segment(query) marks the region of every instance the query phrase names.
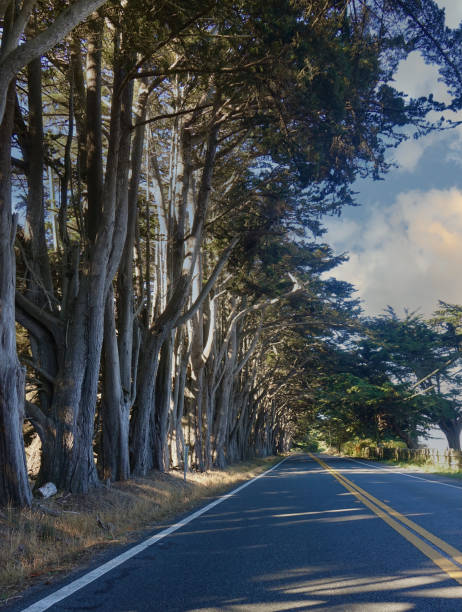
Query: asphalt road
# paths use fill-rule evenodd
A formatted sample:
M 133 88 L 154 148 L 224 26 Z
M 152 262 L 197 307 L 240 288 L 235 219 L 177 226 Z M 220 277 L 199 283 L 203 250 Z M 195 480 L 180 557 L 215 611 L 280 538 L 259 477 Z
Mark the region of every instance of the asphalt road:
M 297 610 L 353 612 L 462 611 L 462 518 L 462 486 L 423 475 L 406 475 L 392 469 L 346 459 L 321 456 L 321 465 L 314 456 L 298 455 L 290 458 L 245 488 L 69 596 L 52 605 L 25 600 L 19 609 L 36 612 L 47 609 L 64 611 L 89 610 L 134 612 L 149 611 L 213 611 L 252 612 Z

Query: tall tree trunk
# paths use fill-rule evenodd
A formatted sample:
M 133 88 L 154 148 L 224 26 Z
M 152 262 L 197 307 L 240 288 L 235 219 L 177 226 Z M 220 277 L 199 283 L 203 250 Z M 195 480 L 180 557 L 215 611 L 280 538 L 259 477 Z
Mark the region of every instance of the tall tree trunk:
M 461 441 L 460 441 L 462 429 L 462 420 L 456 419 L 445 419 L 439 421 L 438 424 L 440 428 L 443 432 L 446 437 L 448 444 L 449 448 L 453 450 L 460 451 L 461 449 Z
M 15 263 L 14 244 L 16 225 L 16 220 L 12 213 L 11 188 L 11 142 L 15 104 L 15 84 L 13 80 L 8 90 L 6 109 L 0 128 L 0 194 L 0 463 L 2 467 L 0 471 L 0 505 L 25 506 L 31 504 L 31 494 L 27 475 L 22 428 L 23 418 L 25 373 L 19 363 L 16 350 L 15 305 Z
M 153 455 L 151 447 L 151 424 L 154 408 L 154 389 L 158 369 L 160 352 L 163 341 L 163 334 L 153 336 L 142 342 L 138 372 L 138 378 L 136 400 L 130 426 L 130 460 L 132 473 L 137 476 L 144 476 L 153 466 Z
M 131 163 L 132 174 L 128 194 L 128 208 L 127 231 L 117 282 L 118 295 L 117 306 L 117 335 L 114 317 L 114 298 L 111 286 L 106 307 L 106 316 L 111 318 L 105 322 L 105 343 L 106 367 L 104 381 L 103 405 L 111 418 L 102 420 L 103 436 L 103 461 L 105 478 L 113 480 L 123 480 L 129 478 L 130 471 L 129 458 L 129 424 L 130 412 L 135 400 L 139 342 L 139 331 L 135 324 L 134 274 L 133 255 L 136 233 L 138 187 L 140 179 L 144 134 L 144 126 L 138 126 L 135 133 Z M 138 122 L 144 121 L 148 92 L 143 83 L 141 88 L 135 117 Z M 126 179 L 125 174 L 119 181 L 119 198 L 126 189 Z
M 185 398 L 185 393 L 188 363 L 190 352 L 190 345 L 184 340 L 180 345 L 180 355 L 179 362 L 176 374 L 177 380 L 175 383 L 177 387 L 176 391 L 177 397 L 175 404 L 175 412 L 172 426 L 176 453 L 176 464 L 180 465 L 184 462 L 185 456 L 185 444 L 183 426 L 183 421 Z
M 90 241 L 94 242 L 101 215 L 103 184 L 102 133 L 101 90 L 102 86 L 101 77 L 102 40 L 103 20 L 95 13 L 89 23 L 86 66 L 87 87 L 86 106 L 86 151 L 84 157 L 86 165 L 86 172 L 88 191 L 87 231 Z M 117 91 L 113 91 L 115 96 L 120 95 Z
M 102 404 L 102 446 L 101 461 L 102 473 L 104 480 L 126 480 L 130 477 L 129 454 L 129 432 L 130 398 L 124 396 L 124 388 L 121 382 L 121 372 L 115 322 L 114 305 L 114 294 L 111 286 L 106 303 L 104 341 L 104 375 L 103 379 L 104 389 Z
M 203 430 L 204 420 L 204 396 L 205 392 L 204 379 L 204 372 L 205 360 L 203 354 L 204 347 L 202 307 L 198 312 L 188 323 L 189 337 L 189 341 L 191 348 L 191 386 L 194 396 L 193 409 L 194 407 L 195 443 L 194 448 L 198 467 L 201 472 L 205 470 L 204 451 L 204 434 Z
M 229 425 L 229 415 L 231 404 L 232 387 L 234 378 L 233 374 L 235 363 L 237 346 L 236 327 L 233 322 L 230 336 L 224 368 L 225 369 L 221 384 L 219 389 L 217 401 L 216 427 L 215 440 L 215 450 L 216 456 L 215 461 L 218 468 L 223 469 L 226 465 L 226 446 L 228 441 Z
M 25 247 L 23 254 L 28 272 L 26 296 L 40 309 L 49 309 L 56 313 L 56 308 L 45 231 L 44 191 L 43 187 L 44 151 L 42 108 L 41 59 L 35 59 L 28 67 L 28 91 L 29 125 L 26 142 L 25 151 L 27 162 L 28 193 L 25 232 Z M 46 447 L 48 438 L 53 438 L 54 433 L 48 421 L 53 393 L 53 386 L 48 378 L 39 372 L 45 371 L 52 377 L 56 377 L 57 367 L 55 346 L 52 338 L 49 334 L 41 333 L 37 336 L 30 332 L 29 337 L 34 364 L 40 369 L 35 373 L 40 381 L 38 394 L 41 412 L 45 416 L 38 423 L 35 418 L 36 411 L 27 409 L 31 404 L 26 404 L 26 414 L 36 428 L 42 443 L 42 448 Z M 36 488 L 44 483 L 41 469 L 35 483 Z
M 171 331 L 164 342 L 162 346 L 158 370 L 156 380 L 154 400 L 155 409 L 153 413 L 153 467 L 163 472 L 167 471 L 169 467 L 168 460 L 169 456 L 168 449 L 168 422 L 171 399 L 172 367 L 173 349 L 174 338 Z
M 97 481 L 93 448 L 94 424 L 104 326 L 104 316 L 107 294 L 118 266 L 125 239 L 127 216 L 127 189 L 130 142 L 130 128 L 128 120 L 131 104 L 131 89 L 127 87 L 118 95 L 112 97 L 111 118 L 106 172 L 99 225 L 94 244 L 90 246 L 84 269 L 81 274 L 77 260 L 71 275 L 70 288 L 66 302 L 63 306 L 63 338 L 59 343 L 59 370 L 55 379 L 52 410 L 56 423 L 56 435 L 51 447 L 48 451 L 53 458 L 50 477 L 60 488 L 78 493 L 85 492 Z M 117 92 L 126 70 L 127 57 L 119 52 L 117 33 L 114 87 Z

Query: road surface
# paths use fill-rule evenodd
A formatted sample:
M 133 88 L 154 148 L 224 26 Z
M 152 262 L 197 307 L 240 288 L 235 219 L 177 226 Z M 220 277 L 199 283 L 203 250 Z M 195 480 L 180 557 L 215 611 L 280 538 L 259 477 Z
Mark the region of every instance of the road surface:
M 372 463 L 318 455 L 294 455 L 265 475 L 167 535 L 161 534 L 158 542 L 142 544 L 140 551 L 129 558 L 92 581 L 85 572 L 78 583 L 72 582 L 66 591 L 36 593 L 13 609 L 34 612 L 48 609 L 57 611 L 96 610 L 116 612 L 167 611 L 205 611 L 260 612 L 293 610 L 353 612 L 462 611 L 462 483 L 419 474 L 408 474 Z

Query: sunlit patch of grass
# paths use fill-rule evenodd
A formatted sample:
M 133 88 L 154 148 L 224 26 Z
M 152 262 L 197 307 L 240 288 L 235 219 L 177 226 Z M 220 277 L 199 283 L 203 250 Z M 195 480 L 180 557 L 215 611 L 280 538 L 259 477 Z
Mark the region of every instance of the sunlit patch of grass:
M 89 561 L 97 551 L 111 545 L 130 542 L 140 536 L 140 532 L 149 529 L 186 511 L 242 482 L 254 477 L 278 461 L 278 456 L 234 464 L 223 471 L 189 472 L 185 483 L 182 472 L 176 471 L 164 474 L 154 472 L 150 476 L 98 488 L 87 495 L 58 495 L 51 499 L 43 501 L 29 509 L 19 511 L 9 508 L 0 511 L 0 606 L 35 581 L 51 582 L 56 574 L 61 574 Z M 59 515 L 53 517 L 49 512 Z
M 457 469 L 453 468 L 444 467 L 440 465 L 422 463 L 400 462 L 396 462 L 389 460 L 379 462 L 386 464 L 414 471 L 423 472 L 437 475 L 446 476 L 458 479 L 462 479 L 462 471 Z
M 368 462 L 373 462 L 409 470 L 411 471 L 420 472 L 458 479 L 462 479 L 462 470 L 455 467 L 451 467 L 440 463 L 433 463 L 430 461 L 423 460 L 419 461 L 399 461 L 391 459 L 381 459 L 374 457 L 368 457 L 352 452 L 342 452 L 340 453 L 331 448 L 327 450 L 328 454 L 337 456 L 352 457 Z

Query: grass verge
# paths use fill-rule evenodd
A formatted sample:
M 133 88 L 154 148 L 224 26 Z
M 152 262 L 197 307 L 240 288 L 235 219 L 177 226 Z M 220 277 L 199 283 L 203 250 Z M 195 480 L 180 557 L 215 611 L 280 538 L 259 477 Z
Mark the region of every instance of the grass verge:
M 357 455 L 353 455 L 345 454 L 344 456 L 391 466 L 402 468 L 417 472 L 432 474 L 462 480 L 462 471 L 445 467 L 440 465 L 420 463 L 415 463 L 402 461 L 384 460 L 380 460 L 373 458 L 368 458 Z M 329 451 L 331 455 L 339 453 L 333 453 Z
M 0 606 L 21 597 L 20 593 L 28 587 L 39 582 L 50 584 L 66 573 L 89 562 L 96 553 L 111 546 L 129 543 L 140 538 L 140 532 L 155 528 L 159 524 L 199 505 L 209 498 L 220 494 L 268 469 L 282 458 L 269 457 L 231 465 L 227 470 L 202 473 L 190 472 L 185 484 L 182 473 L 174 471 L 167 474 L 155 472 L 146 477 L 97 488 L 87 495 L 60 495 L 34 503 L 30 509 L 20 511 L 9 508 L 0 511 Z
M 384 460 L 386 461 L 380 462 L 392 466 L 394 466 L 418 472 L 422 472 L 432 474 L 458 479 L 462 479 L 462 471 L 431 464 L 428 464 L 401 462 L 389 460 Z

